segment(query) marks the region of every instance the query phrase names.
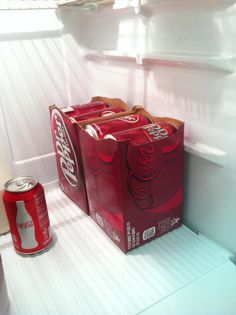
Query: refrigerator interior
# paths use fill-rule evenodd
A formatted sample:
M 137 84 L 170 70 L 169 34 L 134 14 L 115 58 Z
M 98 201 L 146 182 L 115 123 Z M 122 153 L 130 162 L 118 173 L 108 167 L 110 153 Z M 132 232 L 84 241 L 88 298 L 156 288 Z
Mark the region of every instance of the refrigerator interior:
M 235 165 L 236 147 L 235 107 L 236 23 L 236 6 L 234 1 L 149 1 L 74 1 L 64 6 L 61 1 L 9 1 L 0 3 L 0 137 L 1 144 L 0 151 L 13 175 L 34 175 L 45 186 L 50 218 L 54 237 L 54 244 L 47 252 L 29 257 L 21 257 L 14 252 L 9 234 L 0 236 L 0 247 L 9 295 L 11 314 L 176 314 L 206 314 L 232 315 L 236 313 L 236 305 L 234 294 L 236 287 L 235 257 L 236 253 L 236 210 L 236 169 Z M 48 106 L 54 104 L 63 107 L 73 104 L 86 103 L 95 95 L 121 98 L 131 106 L 141 104 L 154 115 L 172 117 L 185 121 L 184 226 L 124 255 L 83 212 L 58 189 L 58 178 L 51 134 Z M 7 167 L 0 164 L 1 174 Z

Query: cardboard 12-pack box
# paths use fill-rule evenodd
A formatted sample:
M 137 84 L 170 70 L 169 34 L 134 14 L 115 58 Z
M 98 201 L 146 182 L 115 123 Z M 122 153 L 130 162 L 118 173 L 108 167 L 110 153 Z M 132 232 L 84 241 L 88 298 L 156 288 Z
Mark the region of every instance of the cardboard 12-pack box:
M 69 196 L 79 207 L 87 213 L 89 212 L 82 159 L 82 154 L 77 129 L 77 121 L 85 121 L 88 119 L 99 117 L 104 117 L 111 116 L 119 112 L 123 112 L 128 109 L 128 105 L 119 99 L 114 99 L 95 97 L 90 102 L 90 103 L 59 108 L 54 105 L 49 107 L 50 113 L 51 126 L 56 158 L 59 180 L 59 184 L 63 192 Z
M 116 120 L 115 127 L 119 125 L 120 121 L 137 115 L 150 118 L 150 126 L 142 127 L 149 140 L 145 141 L 133 141 L 131 136 L 127 138 L 109 136 L 105 139 L 99 139 L 99 135 L 104 131 L 103 118 L 97 119 L 86 122 L 77 123 L 78 132 L 80 141 L 90 215 L 121 250 L 126 252 L 152 240 L 182 225 L 183 179 L 183 163 L 184 149 L 183 145 L 184 127 L 184 122 L 172 118 L 154 117 L 144 110 L 137 107 L 130 112 L 113 116 Z M 174 126 L 176 131 L 169 136 L 162 139 L 158 139 L 156 131 L 162 123 Z M 96 130 L 97 139 L 90 131 Z M 106 122 L 111 119 L 105 118 Z M 156 127 L 155 122 L 159 123 Z

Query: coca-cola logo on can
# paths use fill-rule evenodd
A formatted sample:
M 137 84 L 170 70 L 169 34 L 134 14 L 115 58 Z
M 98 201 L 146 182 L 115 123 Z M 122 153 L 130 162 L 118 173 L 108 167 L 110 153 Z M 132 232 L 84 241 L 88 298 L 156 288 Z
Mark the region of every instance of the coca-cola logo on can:
M 56 109 L 53 109 L 51 116 L 51 122 L 53 127 L 54 133 L 54 138 L 56 150 L 60 164 L 60 166 L 64 176 L 69 184 L 74 187 L 78 185 L 78 172 L 79 174 L 78 164 L 74 148 L 72 143 L 67 129 L 60 112 Z
M 21 229 L 25 229 L 30 228 L 33 226 L 34 226 L 34 225 L 33 221 L 27 221 L 24 223 L 17 223 L 17 228 Z

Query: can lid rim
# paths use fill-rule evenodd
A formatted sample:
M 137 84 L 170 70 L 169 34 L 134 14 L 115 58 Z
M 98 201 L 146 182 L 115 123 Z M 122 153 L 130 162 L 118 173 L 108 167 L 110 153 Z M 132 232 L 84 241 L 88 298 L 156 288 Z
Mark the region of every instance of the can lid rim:
M 4 187 L 6 191 L 16 193 L 21 193 L 29 191 L 33 189 L 38 183 L 37 179 L 33 176 L 20 176 L 12 178 L 5 183 Z M 9 189 L 10 184 L 14 183 L 21 180 L 30 180 L 32 181 L 32 185 L 24 186 L 24 189 L 15 190 L 11 189 Z M 20 184 L 19 187 L 21 186 Z M 26 183 L 27 185 L 27 182 Z M 23 187 L 23 184 L 22 185 Z
M 117 140 L 112 134 L 109 134 L 105 135 L 104 139 L 108 139 Z
M 85 130 L 89 135 L 98 140 L 99 140 L 99 138 L 94 128 L 92 128 L 94 127 L 90 125 L 86 125 Z

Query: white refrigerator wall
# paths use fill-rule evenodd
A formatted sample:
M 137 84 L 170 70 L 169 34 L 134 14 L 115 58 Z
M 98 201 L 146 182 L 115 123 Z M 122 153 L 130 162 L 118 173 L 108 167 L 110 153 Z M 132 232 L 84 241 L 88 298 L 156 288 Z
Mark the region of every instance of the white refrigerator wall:
M 78 9 L 9 11 L 0 11 L 0 65 L 1 107 L 0 126 L 4 136 L 4 144 L 14 175 L 31 174 L 37 176 L 41 182 L 46 183 L 56 180 L 57 176 L 51 138 L 48 105 L 55 103 L 61 106 L 87 102 L 93 95 L 102 95 L 110 97 L 120 97 L 131 105 L 142 104 L 155 115 L 169 115 L 185 121 L 186 139 L 185 180 L 185 193 L 184 216 L 186 224 L 218 242 L 236 254 L 236 224 L 236 168 L 235 164 L 236 148 L 236 94 L 235 90 L 236 78 L 235 70 L 236 14 L 235 6 L 189 6 L 185 7 L 176 5 L 158 6 L 146 6 L 140 15 L 135 15 L 132 9 L 113 11 L 109 9 L 88 11 Z
M 85 102 L 90 98 L 89 85 L 85 76 L 81 77 L 83 72 L 76 48 L 62 39 L 63 24 L 58 19 L 55 9 L 43 10 L 0 10 L 0 84 L 1 88 L 0 103 L 0 120 L 1 132 L 4 136 L 3 145 L 14 175 L 34 174 L 43 184 L 57 179 L 57 174 L 50 127 L 48 106 L 54 104 L 66 107 L 69 103 L 70 93 L 73 89 L 77 91 L 77 101 Z M 70 51 L 70 64 L 66 65 L 64 55 Z

